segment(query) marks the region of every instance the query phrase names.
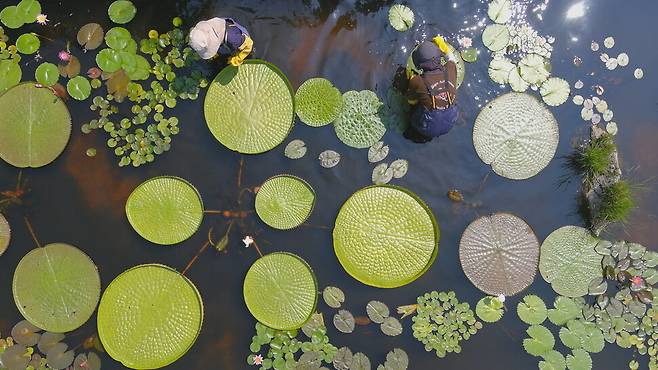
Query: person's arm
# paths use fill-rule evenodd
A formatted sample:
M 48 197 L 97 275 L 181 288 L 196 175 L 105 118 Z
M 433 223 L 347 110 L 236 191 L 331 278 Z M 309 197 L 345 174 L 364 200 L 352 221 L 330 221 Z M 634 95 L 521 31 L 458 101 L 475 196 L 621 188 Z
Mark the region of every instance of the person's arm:
M 410 105 L 414 105 L 418 104 L 418 98 L 416 88 L 414 87 L 420 77 L 417 75 L 413 75 L 409 81 L 407 92 L 406 94 L 407 100 Z
M 238 66 L 242 64 L 247 57 L 249 56 L 253 49 L 253 40 L 248 36 L 244 34 L 244 42 L 239 46 L 236 54 L 229 59 L 229 63 L 234 66 Z

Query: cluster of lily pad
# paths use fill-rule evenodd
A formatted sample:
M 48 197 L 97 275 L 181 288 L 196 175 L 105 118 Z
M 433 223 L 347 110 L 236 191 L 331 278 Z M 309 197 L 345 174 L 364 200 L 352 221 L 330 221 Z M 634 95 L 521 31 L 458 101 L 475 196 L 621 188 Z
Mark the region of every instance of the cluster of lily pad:
M 415 311 L 412 321 L 413 336 L 424 345 L 427 352 L 434 351 L 438 357 L 443 358 L 449 353 L 461 353 L 460 343 L 474 335 L 482 328 L 482 323 L 476 320 L 474 313 L 467 302 L 459 302 L 454 292 L 438 292 L 434 291 L 417 297 L 417 304 L 408 306 L 400 306 L 397 311 L 407 316 Z
M 0 368 L 11 370 L 36 370 L 59 369 L 84 370 L 101 370 L 101 358 L 93 351 L 75 353 L 76 348 L 70 349 L 66 343 L 62 342 L 65 338 L 65 334 L 45 331 L 24 320 L 17 323 L 11 330 L 11 336 L 4 339 L 0 338 Z M 83 349 L 94 349 L 99 352 L 104 351 L 97 337 L 93 336 L 83 342 Z

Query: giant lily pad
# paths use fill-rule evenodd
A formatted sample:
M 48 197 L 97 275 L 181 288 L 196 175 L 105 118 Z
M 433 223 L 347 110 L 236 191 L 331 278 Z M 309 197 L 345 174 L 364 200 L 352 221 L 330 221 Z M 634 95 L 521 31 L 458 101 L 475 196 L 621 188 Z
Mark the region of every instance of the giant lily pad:
M 206 121 L 211 132 L 218 141 L 230 149 L 241 153 L 250 154 L 262 153 L 272 149 L 285 140 L 293 126 L 294 120 L 294 100 L 291 85 L 283 73 L 272 64 L 258 60 L 248 60 L 239 67 L 228 66 L 221 71 L 209 87 L 204 107 Z
M 559 139 L 559 134 L 557 122 L 548 108 L 532 96 L 524 93 L 508 93 L 497 98 L 490 102 L 482 109 L 475 122 L 473 132 L 473 138 L 475 149 L 484 163 L 491 165 L 494 172 L 503 177 L 519 180 L 526 179 L 536 175 L 547 166 L 555 154 Z
M 91 259 L 79 249 L 70 245 L 61 243 L 54 243 L 32 250 L 23 257 L 17 266 L 14 274 L 12 288 L 14 299 L 17 307 L 23 316 L 32 324 L 47 331 L 59 333 L 72 331 L 84 324 L 91 316 L 95 309 L 100 296 L 100 278 L 96 267 Z
M 184 276 L 168 266 L 153 264 L 135 266 L 122 273 L 113 280 L 104 292 L 99 305 L 97 323 L 99 336 L 106 351 L 110 356 L 127 367 L 135 369 L 155 369 L 169 365 L 185 354 L 193 345 L 201 329 L 204 314 L 202 298 L 193 283 Z
M 588 294 L 588 284 L 596 277 L 602 275 L 601 261 L 602 257 L 595 250 L 598 240 L 586 229 L 575 226 L 566 226 L 556 230 L 548 236 L 541 246 L 541 253 L 539 269 L 544 279 L 551 284 L 554 291 L 561 295 L 569 297 L 578 297 Z
M 35 87 L 34 83 L 25 83 L 17 86 L 0 96 L 0 151 L 0 158 L 14 166 L 23 168 L 28 167 L 39 167 L 49 164 L 61 154 L 69 140 L 71 128 L 71 118 L 65 104 L 48 89 Z
M 365 187 L 356 192 L 343 204 L 337 217 L 333 233 L 334 249 L 340 263 L 350 275 L 364 284 L 384 288 L 394 288 L 411 283 L 427 271 L 438 254 L 439 228 L 432 212 L 422 200 L 406 189 L 385 185 Z
M 343 107 L 342 111 L 334 123 L 336 134 L 341 141 L 350 147 L 359 148 L 368 148 L 380 140 L 385 133 L 386 129 L 379 116 L 378 113 L 382 103 L 374 92 L 367 90 L 359 92 L 355 91 L 349 91 L 343 94 Z
M 267 255 L 257 260 L 250 268 L 246 275 L 244 282 L 244 298 L 246 306 L 254 317 L 260 322 L 269 327 L 280 330 L 290 330 L 302 327 L 315 311 L 317 303 L 318 290 L 317 283 L 314 273 L 305 261 L 296 255 L 281 252 Z
M 328 80 L 323 78 L 313 78 L 304 82 L 298 89 L 295 96 L 295 102 L 296 112 L 302 122 L 313 127 L 319 127 L 329 124 L 335 120 L 341 112 L 343 105 L 342 93 Z
M 177 244 L 187 239 L 195 233 L 200 226 L 203 216 L 203 207 L 201 198 L 197 190 L 189 183 L 181 178 L 173 177 L 156 177 L 145 181 L 132 192 L 126 203 L 126 214 L 129 221 L 137 233 L 145 239 L 154 243 L 164 245 Z
M 298 177 L 287 175 L 280 175 L 268 179 L 260 188 L 255 198 L 255 208 L 258 215 L 264 223 L 276 229 L 286 230 L 294 228 L 304 223 L 311 213 L 313 209 L 315 201 L 315 193 L 310 185 L 306 182 Z
M 458 89 L 462 84 L 464 80 L 466 68 L 465 63 L 460 54 L 451 44 L 447 43 L 449 51 L 456 59 L 457 78 L 456 79 Z M 409 55 L 407 62 L 407 73 L 412 72 L 418 74 L 422 74 L 422 70 L 416 67 L 413 61 L 413 51 Z M 446 62 L 448 60 L 442 60 L 442 63 Z
M 0 214 L 0 256 L 5 252 L 9 245 L 11 237 L 11 230 L 9 225 L 4 215 Z
M 539 241 L 530 226 L 523 220 L 511 214 L 505 213 L 497 213 L 490 216 L 481 217 L 469 225 L 462 236 L 459 249 L 460 261 L 465 274 L 477 288 L 490 295 L 500 295 L 511 296 L 518 293 L 528 287 L 533 281 L 536 274 L 539 257 Z

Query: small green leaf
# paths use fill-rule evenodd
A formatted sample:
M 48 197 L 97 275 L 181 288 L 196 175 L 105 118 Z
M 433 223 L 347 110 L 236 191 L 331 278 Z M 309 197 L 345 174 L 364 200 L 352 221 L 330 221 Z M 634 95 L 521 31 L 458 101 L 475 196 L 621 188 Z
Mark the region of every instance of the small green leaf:
M 125 24 L 131 21 L 135 17 L 137 10 L 133 3 L 127 0 L 117 0 L 110 5 L 108 9 L 108 14 L 110 18 L 114 23 L 121 24 Z
M 45 62 L 38 67 L 35 72 L 35 77 L 37 82 L 45 86 L 51 86 L 55 85 L 58 81 L 60 76 L 59 70 L 55 64 Z
M 547 309 L 542 299 L 537 296 L 533 295 L 529 295 L 524 298 L 523 302 L 520 302 L 517 307 L 517 313 L 520 319 L 524 322 L 530 325 L 537 325 L 542 323 L 546 320 L 547 316 Z
M 323 291 L 322 295 L 325 302 L 329 307 L 334 308 L 339 308 L 345 300 L 345 295 L 342 290 L 336 287 L 328 286 Z
M 39 49 L 40 45 L 40 41 L 38 37 L 31 33 L 20 35 L 16 41 L 16 47 L 19 52 L 26 55 L 33 54 Z
M 523 340 L 523 345 L 526 352 L 534 356 L 541 356 L 552 350 L 555 344 L 555 340 L 553 334 L 546 327 L 539 325 L 532 325 L 525 332 L 531 337 Z
M 6 90 L 16 85 L 20 82 L 22 75 L 22 71 L 18 63 L 11 60 L 0 60 L 0 93 L 2 93 Z
M 462 59 L 466 62 L 473 63 L 477 61 L 478 55 L 477 49 L 473 47 L 465 49 L 464 49 L 460 52 Z
M 592 370 L 592 360 L 589 354 L 585 351 L 581 349 L 577 349 L 573 351 L 573 354 L 567 355 L 566 362 L 569 370 Z
M 91 86 L 89 82 L 85 77 L 81 76 L 77 76 L 68 81 L 67 86 L 67 91 L 71 97 L 77 100 L 81 101 L 86 99 L 90 96 L 91 92 Z
M 554 309 L 548 310 L 548 319 L 554 324 L 560 326 L 565 324 L 569 321 L 581 316 L 581 306 L 576 303 L 572 298 L 562 296 L 558 296 L 554 303 Z
M 503 316 L 503 306 L 502 302 L 495 297 L 490 296 L 486 296 L 481 299 L 477 303 L 475 312 L 479 318 L 483 321 L 490 323 L 496 322 L 500 320 Z

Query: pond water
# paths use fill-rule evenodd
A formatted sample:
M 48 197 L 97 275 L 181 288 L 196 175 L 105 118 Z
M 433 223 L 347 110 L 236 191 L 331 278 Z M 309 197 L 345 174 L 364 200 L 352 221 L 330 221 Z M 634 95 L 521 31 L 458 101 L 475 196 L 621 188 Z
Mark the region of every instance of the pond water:
M 388 27 L 388 9 L 395 1 L 361 0 L 261 0 L 134 1 L 139 10 L 136 19 L 126 26 L 135 35 L 144 36 L 150 28 L 167 30 L 172 17 L 179 15 L 189 24 L 212 16 L 234 17 L 248 28 L 256 42 L 256 56 L 274 63 L 286 73 L 295 88 L 309 77 L 322 76 L 332 81 L 341 91 L 371 89 L 384 96 L 397 67 L 405 61 L 416 40 L 435 34 L 472 36 L 481 53 L 478 63 L 468 65 L 466 80 L 459 97 L 460 123 L 447 135 L 426 145 L 413 144 L 389 129 L 384 139 L 391 149 L 391 156 L 410 160 L 409 174 L 395 183 L 415 191 L 433 210 L 441 227 L 440 255 L 429 271 L 414 283 L 391 291 L 364 286 L 347 275 L 334 255 L 330 228 L 342 203 L 356 190 L 369 184 L 372 168 L 365 151 L 348 148 L 337 139 L 331 126 L 315 129 L 297 123 L 289 138 L 305 140 L 310 151 L 301 161 L 284 158 L 283 145 L 265 154 L 244 157 L 219 145 L 206 128 L 202 100 L 178 105 L 175 111 L 181 122 L 181 133 L 173 142 L 172 150 L 154 163 L 137 169 L 118 168 L 101 135 L 81 135 L 79 126 L 93 118 L 87 103 L 68 101 L 74 124 L 72 139 L 63 155 L 45 168 L 23 171 L 31 189 L 29 206 L 14 209 L 7 215 L 13 230 L 13 243 L 0 259 L 0 332 L 7 335 L 13 324 L 21 318 L 12 301 L 11 282 L 15 265 L 34 246 L 22 218 L 28 215 L 41 242 L 65 242 L 80 247 L 99 265 L 103 288 L 119 273 L 136 264 L 156 262 L 182 270 L 206 239 L 210 226 L 221 232 L 226 224 L 221 216 L 207 215 L 200 231 L 184 243 L 170 247 L 155 246 L 140 238 L 128 224 L 124 211 L 126 197 L 138 183 L 157 175 L 177 175 L 197 186 L 208 209 L 235 209 L 240 161 L 244 159 L 243 185 L 255 187 L 274 174 L 287 173 L 305 178 L 317 191 L 317 204 L 307 226 L 291 231 L 274 231 L 253 215 L 240 228 L 234 230 L 226 254 L 208 249 L 187 273 L 204 297 L 205 315 L 203 330 L 195 346 L 169 369 L 245 369 L 254 323 L 242 300 L 242 281 L 247 270 L 257 257 L 255 250 L 243 248 L 242 236 L 255 235 L 264 252 L 289 251 L 302 256 L 314 269 L 321 287 L 332 285 L 343 288 L 347 296 L 345 307 L 360 316 L 368 300 L 379 299 L 392 307 L 412 303 L 418 295 L 431 290 L 455 290 L 459 298 L 474 305 L 482 295 L 464 276 L 458 258 L 458 242 L 466 226 L 480 215 L 502 211 L 518 215 L 532 226 L 541 240 L 560 226 L 584 224 L 577 211 L 578 178 L 565 182 L 564 156 L 569 154 L 576 139 L 587 134 L 587 124 L 580 119 L 580 109 L 570 102 L 552 110 L 560 123 L 560 142 L 555 159 L 538 176 L 521 182 L 498 177 L 480 161 L 472 145 L 472 125 L 481 105 L 504 91 L 489 80 L 486 69 L 489 59 L 476 31 L 466 30 L 487 16 L 485 0 L 411 0 L 406 3 L 417 13 L 414 29 L 402 34 Z M 636 241 L 656 251 L 658 196 L 652 189 L 658 166 L 658 130 L 656 65 L 658 49 L 646 43 L 658 12 L 658 3 L 652 0 L 635 0 L 630 7 L 616 0 L 584 0 L 585 15 L 567 19 L 568 9 L 577 1 L 557 0 L 516 0 L 528 6 L 527 21 L 541 33 L 557 38 L 552 60 L 554 73 L 573 83 L 578 79 L 603 85 L 619 126 L 617 142 L 626 176 L 641 185 L 638 207 L 626 225 L 611 229 L 608 236 Z M 469 369 L 533 369 L 538 362 L 521 348 L 526 327 L 514 313 L 519 296 L 507 301 L 509 311 L 499 323 L 489 325 L 463 345 L 463 352 L 439 359 L 413 339 L 408 318 L 401 337 L 384 337 L 376 326 L 358 327 L 354 334 L 341 334 L 328 324 L 332 343 L 366 353 L 374 363 L 382 363 L 386 353 L 397 346 L 410 355 L 412 369 L 456 368 Z M 73 41 L 80 26 L 93 21 L 108 24 L 105 14 L 110 1 L 43 0 L 44 10 L 53 23 L 62 23 L 45 33 L 56 41 L 44 44 L 41 54 L 53 58 L 69 39 Z M 590 42 L 610 35 L 616 38 L 615 50 L 630 54 L 630 67 L 608 72 L 590 49 Z M 625 369 L 633 353 L 608 344 L 603 353 L 592 355 L 595 369 Z M 342 162 L 330 171 L 319 166 L 317 155 L 328 148 L 341 152 Z M 537 294 L 550 304 L 555 294 L 539 275 L 525 293 Z M 0 162 L 0 189 L 12 188 L 19 170 Z M 448 189 L 461 189 L 468 204 L 455 204 L 446 197 Z M 95 333 L 95 315 L 79 332 L 81 337 Z M 105 355 L 103 369 L 124 368 Z M 633 79 L 634 66 L 645 68 L 644 80 Z M 88 147 L 98 147 L 98 155 L 91 159 L 84 154 Z M 334 312 L 321 303 L 319 307 L 329 319 Z M 38 63 L 31 62 L 23 75 L 30 75 Z M 573 56 L 581 56 L 583 65 L 574 67 Z M 242 207 L 250 207 L 253 200 L 247 196 Z M 218 65 L 208 66 L 213 75 L 220 70 Z M 82 57 L 83 65 L 91 65 L 91 58 Z M 533 13 L 532 8 L 544 5 L 545 9 Z M 15 2 L 1 0 L 1 8 Z

